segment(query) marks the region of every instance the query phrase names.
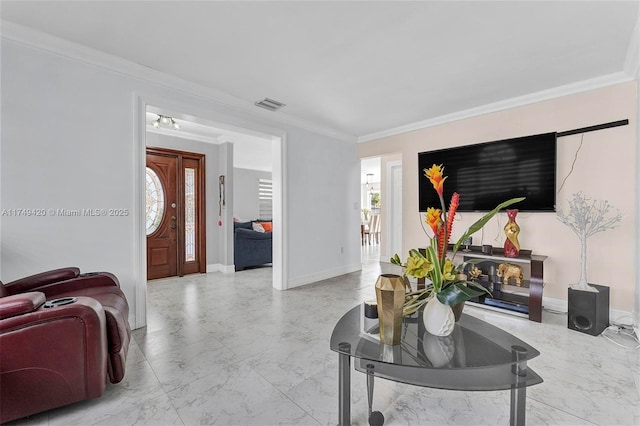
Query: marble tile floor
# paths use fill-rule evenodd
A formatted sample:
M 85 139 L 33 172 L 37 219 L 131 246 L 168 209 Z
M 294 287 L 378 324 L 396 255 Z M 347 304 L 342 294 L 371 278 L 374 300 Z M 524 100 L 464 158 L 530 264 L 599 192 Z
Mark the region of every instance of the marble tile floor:
M 337 355 L 329 349 L 329 339 L 336 321 L 353 306 L 375 296 L 374 285 L 377 275 L 394 266 L 379 263 L 375 249 L 365 248 L 362 271 L 282 292 L 271 288 L 271 268 L 250 269 L 234 274 L 211 273 L 148 282 L 148 327 L 134 331 L 127 362 L 127 375 L 122 383 L 108 386 L 102 398 L 82 402 L 20 420 L 16 424 L 51 425 L 277 425 L 335 425 L 337 421 Z M 504 329 L 531 344 L 542 353 L 528 364 L 545 379 L 544 383 L 527 389 L 527 425 L 640 425 L 639 351 L 625 350 L 601 336 L 594 337 L 566 329 L 566 315 L 544 312 L 542 323 L 468 306 L 464 311 Z M 376 379 L 374 409 L 383 412 L 387 425 L 508 425 L 510 391 L 486 392 L 461 392 L 422 388 Z M 352 422 L 356 425 L 367 425 L 366 377 L 355 370 L 352 374 Z

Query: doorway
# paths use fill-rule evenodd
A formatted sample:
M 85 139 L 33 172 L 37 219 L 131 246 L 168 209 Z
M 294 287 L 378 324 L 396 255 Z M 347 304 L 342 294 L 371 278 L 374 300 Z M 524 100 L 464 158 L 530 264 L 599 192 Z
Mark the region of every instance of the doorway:
M 147 242 L 146 246 L 147 276 L 149 280 L 202 272 L 206 272 L 206 230 L 205 199 L 205 178 L 204 155 L 195 153 L 158 148 L 146 148 L 146 169 L 145 176 L 146 202 L 145 217 Z
M 287 133 L 282 129 L 257 123 L 251 119 L 240 116 L 231 116 L 219 113 L 213 113 L 209 110 L 189 104 L 172 101 L 168 99 L 152 99 L 139 94 L 134 107 L 135 123 L 135 161 L 136 167 L 134 216 L 136 217 L 134 229 L 135 239 L 135 263 L 134 280 L 136 284 L 134 328 L 144 327 L 147 323 L 147 270 L 145 222 L 145 180 L 147 137 L 148 127 L 147 112 L 155 113 L 162 111 L 173 117 L 203 120 L 206 124 L 243 134 L 257 135 L 268 139 L 271 143 L 273 155 L 273 227 L 273 289 L 284 290 L 289 287 L 287 254 L 288 246 L 287 195 Z M 232 251 L 233 227 L 233 214 L 228 208 L 223 221 L 220 244 L 225 248 L 221 253 L 219 271 L 232 273 L 233 270 L 221 269 L 230 264 L 229 256 Z

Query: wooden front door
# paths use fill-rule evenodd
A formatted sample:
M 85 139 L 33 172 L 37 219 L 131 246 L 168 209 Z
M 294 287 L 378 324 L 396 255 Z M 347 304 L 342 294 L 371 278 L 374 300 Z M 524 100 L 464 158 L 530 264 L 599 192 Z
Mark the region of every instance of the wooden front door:
M 204 202 L 204 155 L 156 148 L 148 148 L 146 158 L 146 214 L 147 236 L 147 276 L 148 280 L 201 272 L 206 272 L 205 241 L 206 236 Z

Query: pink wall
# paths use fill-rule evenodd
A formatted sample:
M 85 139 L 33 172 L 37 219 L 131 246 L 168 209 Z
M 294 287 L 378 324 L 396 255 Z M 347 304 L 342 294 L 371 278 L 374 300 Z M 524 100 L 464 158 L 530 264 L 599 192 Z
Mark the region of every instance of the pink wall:
M 566 210 L 568 197 L 581 190 L 589 197 L 600 200 L 607 200 L 621 211 L 623 219 L 619 227 L 591 237 L 588 241 L 587 277 L 589 282 L 611 287 L 611 308 L 631 312 L 635 298 L 636 269 L 635 264 L 635 217 L 638 203 L 636 175 L 637 141 L 636 130 L 638 113 L 635 82 L 629 82 L 431 127 L 358 144 L 358 153 L 361 158 L 401 152 L 403 164 L 403 250 L 405 254 L 410 248 L 424 246 L 427 240 L 416 217 L 418 210 L 418 176 L 417 153 L 434 149 L 471 144 L 553 131 L 559 132 L 629 118 L 630 125 L 605 130 L 558 138 L 558 207 Z M 545 297 L 567 300 L 567 287 L 578 281 L 580 274 L 580 242 L 570 229 L 557 220 L 555 213 L 523 213 L 519 214 L 517 220 L 521 228 L 519 239 L 522 248 L 549 257 L 545 263 Z M 502 229 L 506 221 L 506 213 L 500 213 L 479 232 L 474 235 L 474 244 L 489 244 L 502 247 L 505 237 Z M 473 213 L 458 214 L 453 231 L 454 242 L 467 227 L 482 215 Z M 573 170 L 560 191 L 560 185 L 569 172 L 575 157 Z M 582 136 L 583 144 L 576 156 Z

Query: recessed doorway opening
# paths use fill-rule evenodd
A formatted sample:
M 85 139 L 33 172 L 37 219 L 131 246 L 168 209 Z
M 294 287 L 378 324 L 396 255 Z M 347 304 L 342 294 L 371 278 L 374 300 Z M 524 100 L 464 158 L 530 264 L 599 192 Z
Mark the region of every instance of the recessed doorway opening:
M 203 139 L 191 132 L 189 139 L 210 144 L 215 143 L 220 145 L 220 156 L 217 160 L 218 169 L 215 174 L 206 173 L 207 207 L 204 214 L 209 227 L 217 231 L 218 257 L 206 258 L 206 271 L 233 272 L 233 177 L 234 140 L 227 135 L 250 136 L 261 138 L 272 154 L 273 168 L 272 176 L 273 188 L 272 202 L 273 216 L 273 238 L 272 287 L 281 290 L 287 289 L 286 244 L 285 196 L 286 174 L 285 154 L 286 150 L 286 133 L 279 129 L 232 117 L 201 110 L 191 105 L 178 104 L 168 101 L 152 101 L 139 97 L 136 106 L 136 189 L 136 250 L 136 310 L 135 327 L 142 327 L 146 325 L 146 287 L 147 283 L 146 222 L 146 150 L 148 143 L 149 128 L 154 120 L 147 117 L 149 113 L 156 119 L 160 114 L 172 117 L 180 127 L 179 132 L 188 132 L 190 127 L 181 124 L 188 121 L 196 126 L 209 126 L 225 130 L 225 137 L 207 138 Z M 219 188 L 218 184 L 220 176 L 225 176 L 224 190 L 226 206 L 219 212 L 218 207 L 223 200 L 219 196 Z M 162 132 L 176 138 L 184 138 L 184 133 L 179 136 L 168 132 L 178 132 L 174 127 L 164 129 L 155 129 L 155 134 Z M 211 208 L 208 198 L 216 204 Z

